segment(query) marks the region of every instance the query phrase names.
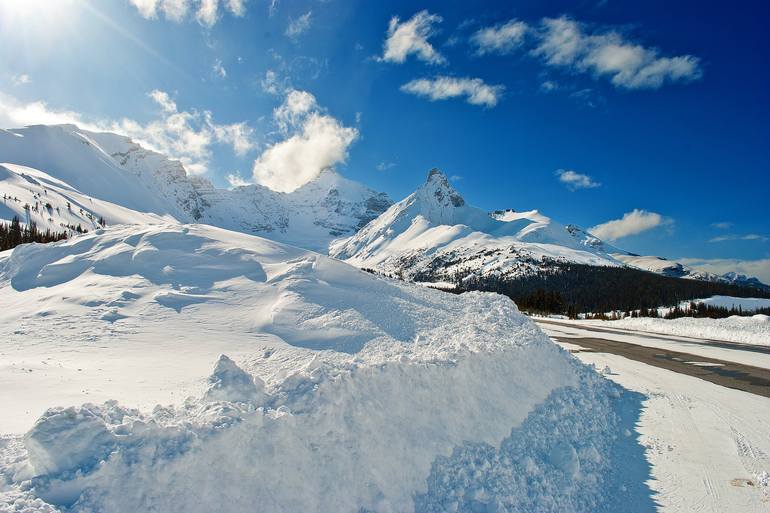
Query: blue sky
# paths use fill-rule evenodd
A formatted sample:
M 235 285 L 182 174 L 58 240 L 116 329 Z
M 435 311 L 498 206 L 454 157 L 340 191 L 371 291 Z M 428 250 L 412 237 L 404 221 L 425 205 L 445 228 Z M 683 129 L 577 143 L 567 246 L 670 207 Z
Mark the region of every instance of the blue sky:
M 701 260 L 714 271 L 732 266 L 770 279 L 770 144 L 770 49 L 759 2 L 736 2 L 729 8 L 710 2 L 529 1 L 525 2 L 400 2 L 252 0 L 6 0 L 0 9 L 0 125 L 73 121 L 91 127 L 121 131 L 183 160 L 189 169 L 224 187 L 233 176 L 287 190 L 312 177 L 321 166 L 332 165 L 345 175 L 400 199 L 420 184 L 431 166 L 443 169 L 470 203 L 483 208 L 537 209 L 558 220 L 592 228 L 619 246 L 638 253 Z

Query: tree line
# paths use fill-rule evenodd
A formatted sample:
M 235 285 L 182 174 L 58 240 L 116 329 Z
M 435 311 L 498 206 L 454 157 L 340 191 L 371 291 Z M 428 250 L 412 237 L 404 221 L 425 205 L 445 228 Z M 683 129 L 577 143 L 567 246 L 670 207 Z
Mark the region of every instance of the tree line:
M 61 232 L 54 232 L 49 229 L 42 231 L 38 229 L 35 223 L 30 223 L 28 226 L 21 223 L 18 217 L 14 217 L 10 223 L 0 223 L 0 251 L 12 249 L 21 244 L 34 242 L 43 243 L 54 242 L 67 239 L 69 235 L 69 230 L 65 230 Z M 84 233 L 87 231 L 78 225 L 71 230 L 80 233 Z

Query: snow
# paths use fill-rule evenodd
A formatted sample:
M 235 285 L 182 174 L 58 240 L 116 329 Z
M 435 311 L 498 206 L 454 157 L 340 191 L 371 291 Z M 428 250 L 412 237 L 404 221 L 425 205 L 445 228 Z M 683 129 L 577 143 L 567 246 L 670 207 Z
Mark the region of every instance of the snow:
M 231 190 L 217 189 L 206 178 L 189 176 L 181 163 L 143 147 L 124 136 L 86 131 L 72 125 L 38 126 L 0 131 L 0 161 L 31 168 L 57 182 L 62 187 L 77 191 L 86 201 L 87 210 L 117 222 L 146 222 L 146 213 L 181 222 L 201 222 L 241 232 L 268 236 L 272 239 L 326 253 L 330 242 L 339 237 L 350 235 L 386 209 L 391 203 L 387 196 L 341 176 L 332 170 L 326 170 L 312 181 L 292 193 L 277 192 L 259 185 L 237 187 Z M 0 171 L 0 193 L 9 188 L 5 174 Z M 39 190 L 27 185 L 26 197 Z M 126 216 L 126 208 L 136 212 L 133 216 Z M 110 205 L 121 205 L 123 211 L 119 212 Z M 89 204 L 100 200 L 100 205 Z
M 468 205 L 440 171 L 434 169 L 429 174 L 427 181 L 411 195 L 394 205 L 350 238 L 333 241 L 329 254 L 359 267 L 372 268 L 387 274 L 395 274 L 419 281 L 424 277 L 432 281 L 445 281 L 458 274 L 478 273 L 517 276 L 541 272 L 545 260 L 595 265 L 617 266 L 622 264 L 608 254 L 621 251 L 606 244 L 574 225 L 563 226 L 536 211 L 522 212 L 509 211 L 488 213 Z
M 610 368 L 607 377 L 629 390 L 644 394 L 641 414 L 636 427 L 638 442 L 644 447 L 645 457 L 650 465 L 650 486 L 655 493 L 656 510 L 662 513 L 721 512 L 759 513 L 767 511 L 770 488 L 767 477 L 770 466 L 770 440 L 766 428 L 770 423 L 770 399 L 713 384 L 698 378 L 679 374 L 611 354 L 583 351 L 573 344 L 562 344 L 570 347 L 583 362 L 594 365 L 597 369 Z
M 723 319 L 695 318 L 685 317 L 671 320 L 656 318 L 627 318 L 615 321 L 607 321 L 608 325 L 622 328 L 649 332 L 732 342 L 770 346 L 770 316 L 758 314 L 751 316 L 732 316 Z
M 736 308 L 740 308 L 745 312 L 749 312 L 764 308 L 770 308 L 770 299 L 766 298 L 741 298 L 737 297 L 716 295 L 705 299 L 699 299 L 693 300 L 696 302 L 718 307 L 723 307 L 729 309 Z
M 640 446 L 622 434 L 633 428 L 636 397 L 624 393 L 558 348 L 505 297 L 486 293 L 455 295 L 376 277 L 330 258 L 273 241 L 203 225 L 156 224 L 114 226 L 54 244 L 28 244 L 0 254 L 0 401 L 4 406 L 0 432 L 25 434 L 6 437 L 0 447 L 0 489 L 7 511 L 54 511 L 246 511 L 258 504 L 260 511 L 423 511 L 515 508 L 526 511 L 617 511 L 619 503 L 632 502 L 643 512 L 650 503 Z

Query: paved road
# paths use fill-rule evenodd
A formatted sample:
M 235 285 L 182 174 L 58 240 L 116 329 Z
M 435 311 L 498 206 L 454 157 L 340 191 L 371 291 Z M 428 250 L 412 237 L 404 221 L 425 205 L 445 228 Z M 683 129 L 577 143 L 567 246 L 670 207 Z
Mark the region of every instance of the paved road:
M 612 340 L 608 337 L 569 337 L 550 335 L 555 341 L 578 346 L 580 351 L 591 351 L 615 354 L 640 362 L 698 378 L 723 386 L 770 398 L 770 369 L 763 368 L 666 349 L 645 346 L 617 340 Z M 739 351 L 746 351 L 770 354 L 770 348 L 719 341 L 710 341 L 687 338 L 687 342 L 719 347 Z M 537 319 L 538 323 L 551 324 L 599 333 L 617 333 L 617 331 L 583 325 L 577 326 L 551 321 Z M 666 335 L 655 334 L 649 338 L 668 339 Z M 628 331 L 636 336 L 646 335 Z M 672 337 L 671 340 L 676 340 L 680 337 Z

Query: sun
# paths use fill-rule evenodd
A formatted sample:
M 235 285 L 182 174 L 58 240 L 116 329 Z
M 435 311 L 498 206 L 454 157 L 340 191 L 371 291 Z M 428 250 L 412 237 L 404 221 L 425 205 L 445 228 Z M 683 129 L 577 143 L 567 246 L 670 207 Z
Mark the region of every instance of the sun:
M 66 25 L 78 5 L 87 0 L 0 0 L 0 26 L 5 30 L 12 30 L 26 33 L 33 32 L 39 33 L 41 28 L 47 31 L 55 31 L 58 26 Z

